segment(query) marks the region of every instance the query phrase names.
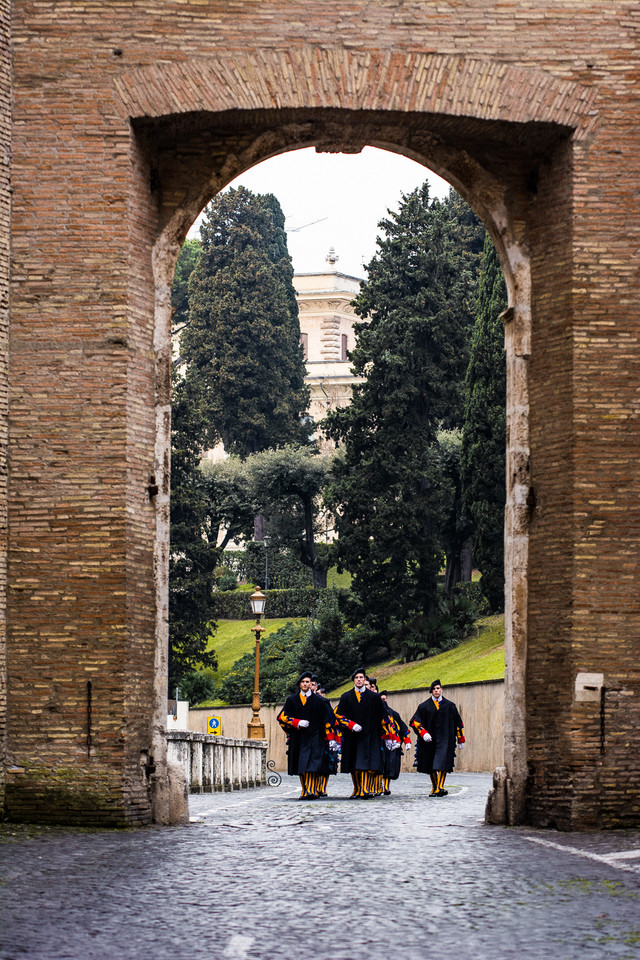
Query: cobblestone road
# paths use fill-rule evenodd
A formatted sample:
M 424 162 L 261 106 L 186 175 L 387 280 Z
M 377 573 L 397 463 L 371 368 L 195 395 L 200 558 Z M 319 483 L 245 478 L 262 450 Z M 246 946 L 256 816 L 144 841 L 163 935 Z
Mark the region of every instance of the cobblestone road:
M 449 775 L 449 797 L 428 800 L 428 778 L 408 773 L 393 785 L 393 796 L 365 801 L 349 801 L 350 777 L 332 778 L 328 801 L 298 802 L 297 780 L 285 777 L 281 785 L 252 791 L 191 797 L 192 824 L 188 827 L 109 832 L 49 829 L 27 836 L 22 828 L 5 828 L 1 838 L 0 956 L 5 960 L 299 960 L 419 960 L 431 955 L 467 960 L 583 960 L 591 957 L 634 960 L 640 956 L 640 831 L 580 835 L 485 826 L 482 820 L 490 776 L 473 774 Z

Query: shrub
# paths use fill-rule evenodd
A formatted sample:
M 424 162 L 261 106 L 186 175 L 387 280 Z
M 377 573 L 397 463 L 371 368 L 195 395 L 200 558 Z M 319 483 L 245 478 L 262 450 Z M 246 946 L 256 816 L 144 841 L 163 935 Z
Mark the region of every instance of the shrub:
M 319 603 L 327 590 L 314 590 L 308 587 L 283 590 L 268 590 L 266 612 L 269 619 L 314 617 Z M 217 591 L 213 598 L 213 618 L 218 619 L 251 620 L 253 616 L 247 592 L 235 591 Z M 335 590 L 341 607 L 346 601 L 349 591 L 345 590 Z
M 299 652 L 299 669 L 306 669 L 317 675 L 327 689 L 337 686 L 360 664 L 362 654 L 356 631 L 346 627 L 344 615 L 340 609 L 339 594 L 336 589 L 324 591 L 317 608 L 315 621 L 311 623 L 305 640 Z
M 439 585 L 437 608 L 431 615 L 419 615 L 400 627 L 396 634 L 394 650 L 406 661 L 426 658 L 455 647 L 467 636 L 472 626 L 481 614 L 474 599 L 472 591 L 459 590 L 457 586 L 450 597 L 446 594 L 443 587 Z M 474 584 L 465 584 L 460 586 L 477 586 Z
M 276 702 L 285 698 L 294 686 L 299 672 L 299 658 L 298 649 L 306 637 L 308 627 L 306 623 L 287 623 L 261 643 L 260 670 L 260 694 L 262 702 Z M 247 703 L 251 701 L 254 683 L 254 651 L 244 655 L 235 663 L 220 685 L 219 697 L 227 703 Z
M 265 541 L 252 541 L 246 544 L 245 557 L 245 578 L 251 582 L 265 586 L 266 561 L 268 555 L 268 575 L 269 589 L 280 589 L 299 588 L 312 585 L 312 572 L 310 568 L 303 565 L 300 559 L 291 550 L 274 544 L 267 549 Z
M 180 682 L 179 687 L 180 695 L 181 699 L 189 701 L 190 707 L 201 702 L 213 699 L 215 692 L 215 681 L 210 670 L 205 669 L 198 671 L 192 671 L 184 676 Z
M 219 566 L 214 570 L 216 588 L 223 591 L 234 590 L 238 585 L 238 581 L 237 574 L 227 566 Z
M 302 622 L 286 624 L 264 641 L 261 645 L 260 672 L 260 695 L 264 702 L 280 701 L 295 689 L 299 673 L 305 669 L 317 674 L 327 688 L 338 685 L 359 664 L 361 656 L 357 630 L 352 630 L 345 626 L 344 616 L 340 608 L 341 590 L 321 591 L 315 620 L 308 618 Z M 248 703 L 251 699 L 254 681 L 254 652 L 246 654 L 235 663 L 220 685 L 219 697 L 229 703 Z

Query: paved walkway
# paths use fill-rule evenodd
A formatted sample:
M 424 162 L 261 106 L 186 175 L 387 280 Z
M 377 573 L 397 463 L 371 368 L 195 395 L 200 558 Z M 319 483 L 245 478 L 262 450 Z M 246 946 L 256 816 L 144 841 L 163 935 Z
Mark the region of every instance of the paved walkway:
M 22 828 L 4 828 L 0 836 L 0 957 L 4 960 L 305 960 L 424 960 L 430 956 L 463 960 L 609 960 L 635 960 L 640 957 L 640 832 L 570 834 L 485 826 L 482 820 L 490 776 L 474 774 L 450 774 L 446 799 L 427 799 L 428 778 L 408 773 L 393 785 L 393 796 L 365 801 L 349 801 L 350 777 L 331 778 L 329 800 L 299 803 L 297 781 L 285 777 L 281 785 L 253 791 L 192 797 L 190 827 L 125 831 L 46 829 L 28 838 Z

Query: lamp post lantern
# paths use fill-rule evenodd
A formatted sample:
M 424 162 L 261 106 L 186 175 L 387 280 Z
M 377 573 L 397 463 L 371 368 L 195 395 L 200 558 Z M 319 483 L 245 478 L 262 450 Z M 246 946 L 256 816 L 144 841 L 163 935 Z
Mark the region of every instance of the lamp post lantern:
M 260 620 L 264 613 L 266 601 L 266 597 L 258 586 L 255 592 L 251 595 L 250 600 L 253 613 L 256 618 L 256 624 L 251 628 L 255 636 L 255 659 L 254 686 L 252 702 L 253 715 L 248 725 L 248 739 L 265 739 L 265 728 L 259 717 L 260 705 L 259 680 L 260 636 L 264 629 L 260 624 Z

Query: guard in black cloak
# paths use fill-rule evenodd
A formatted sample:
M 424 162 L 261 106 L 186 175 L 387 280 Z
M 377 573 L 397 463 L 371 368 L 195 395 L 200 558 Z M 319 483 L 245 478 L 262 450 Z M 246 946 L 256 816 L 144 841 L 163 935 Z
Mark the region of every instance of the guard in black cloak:
M 316 799 L 321 796 L 326 796 L 325 788 L 327 771 L 327 747 L 337 743 L 335 732 L 335 721 L 329 702 L 310 690 L 311 674 L 305 671 L 298 680 L 299 692 L 288 697 L 277 719 L 282 727 L 288 735 L 288 774 L 300 776 L 302 788 L 300 799 Z
M 383 691 L 379 694 L 386 706 L 394 736 L 385 738 L 383 742 L 384 747 L 383 754 L 382 785 L 384 796 L 390 795 L 390 781 L 398 779 L 400 772 L 403 746 L 408 750 L 411 746 L 411 741 L 409 729 L 397 711 L 391 708 L 388 702 L 388 691 Z
M 318 789 L 320 797 L 326 797 L 329 776 L 338 774 L 338 765 L 341 735 L 329 702 L 326 697 L 326 691 L 320 680 L 317 680 L 317 688 L 314 692 L 319 696 L 326 700 L 329 705 L 331 712 L 332 722 L 334 723 L 333 734 L 335 738 L 326 742 L 325 753 L 325 759 L 323 767 L 323 773 L 318 776 Z M 313 689 L 314 677 L 311 681 Z
M 386 709 L 379 695 L 366 688 L 366 676 L 363 669 L 357 669 L 352 676 L 354 688 L 342 694 L 334 713 L 342 731 L 342 772 L 351 773 L 354 787 L 352 797 L 367 798 L 375 795 L 375 781 L 382 769 L 382 736 L 388 729 L 388 717 Z
M 418 772 L 430 774 L 432 786 L 430 797 L 442 797 L 449 793 L 444 788 L 447 773 L 453 770 L 457 744 L 460 750 L 465 742 L 463 723 L 455 704 L 443 697 L 440 680 L 434 680 L 430 687 L 431 697 L 419 705 L 409 724 L 418 734 L 416 762 Z

